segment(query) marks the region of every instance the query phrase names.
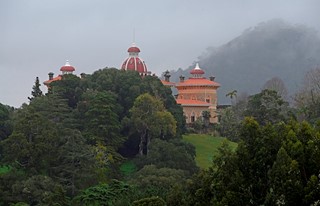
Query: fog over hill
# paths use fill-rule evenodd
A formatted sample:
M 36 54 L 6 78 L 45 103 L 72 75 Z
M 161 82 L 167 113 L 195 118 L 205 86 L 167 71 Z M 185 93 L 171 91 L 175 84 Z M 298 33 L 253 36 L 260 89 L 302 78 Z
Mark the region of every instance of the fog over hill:
M 296 25 L 290 24 L 278 19 L 261 23 L 251 28 L 246 29 L 242 34 L 229 42 L 217 48 L 211 47 L 200 56 L 198 60 L 201 68 L 206 71 L 206 76 L 216 76 L 216 81 L 220 83 L 222 87 L 218 90 L 219 104 L 226 104 L 231 101 L 224 96 L 229 92 L 236 89 L 240 93 L 246 93 L 251 94 L 259 92 L 266 81 L 274 77 L 282 78 L 291 96 L 301 86 L 304 76 L 307 71 L 320 65 L 320 40 L 319 35 L 316 30 L 302 25 Z M 178 81 L 180 74 L 189 77 L 189 70 L 195 67 L 193 65 L 185 70 L 180 69 L 172 73 L 172 80 Z

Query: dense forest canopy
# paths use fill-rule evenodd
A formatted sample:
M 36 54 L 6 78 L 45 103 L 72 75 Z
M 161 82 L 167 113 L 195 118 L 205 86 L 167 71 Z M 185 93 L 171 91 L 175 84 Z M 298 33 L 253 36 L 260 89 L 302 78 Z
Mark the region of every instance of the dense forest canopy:
M 171 92 L 170 88 L 165 87 L 157 77 L 151 76 L 141 78 L 138 73 L 106 68 L 87 75 L 83 79 L 71 74 L 64 75 L 61 81 L 51 83 L 47 94 L 43 95 L 39 87 L 39 79 L 37 78 L 32 90 L 29 104 L 24 104 L 20 109 L 14 109 L 0 104 L 1 146 L 1 154 L 0 159 L 2 168 L 10 168 L 0 176 L 1 185 L 0 190 L 1 198 L 0 202 L 4 204 L 10 203 L 25 202 L 32 205 L 52 204 L 56 202 L 62 205 L 70 205 L 69 199 L 81 194 L 82 190 L 101 183 L 107 183 L 114 179 L 120 179 L 124 177 L 119 172 L 121 164 L 127 159 L 136 159 L 138 169 L 144 169 L 145 165 L 154 165 L 155 169 L 171 167 L 172 173 L 179 172 L 187 177 L 197 170 L 194 159 L 195 153 L 193 147 L 186 143 L 182 142 L 181 137 L 185 123 L 181 106 L 177 105 Z M 42 184 L 52 185 L 44 190 Z M 141 194 L 137 198 L 144 198 L 145 194 Z M 172 164 L 171 161 L 180 162 L 180 164 Z M 175 151 L 182 155 L 174 155 Z M 77 201 L 82 198 L 73 198 Z

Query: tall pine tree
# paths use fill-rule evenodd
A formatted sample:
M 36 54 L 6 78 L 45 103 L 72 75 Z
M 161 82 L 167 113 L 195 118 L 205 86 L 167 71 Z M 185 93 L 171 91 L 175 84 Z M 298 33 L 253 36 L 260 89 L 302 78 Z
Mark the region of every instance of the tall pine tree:
M 32 97 L 28 97 L 29 100 L 31 101 L 35 98 L 43 95 L 41 90 L 40 88 L 41 84 L 39 83 L 39 79 L 40 78 L 36 77 L 35 86 L 34 84 L 33 89 L 31 93 L 32 95 Z

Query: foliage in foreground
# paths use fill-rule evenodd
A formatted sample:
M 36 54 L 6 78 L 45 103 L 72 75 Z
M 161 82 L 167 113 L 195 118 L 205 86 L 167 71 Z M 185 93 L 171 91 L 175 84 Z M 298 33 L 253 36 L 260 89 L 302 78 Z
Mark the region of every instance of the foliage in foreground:
M 195 176 L 191 184 L 186 187 L 188 191 L 184 202 L 188 205 L 298 205 L 311 205 L 320 200 L 320 184 L 319 179 L 320 163 L 320 132 L 319 127 L 314 127 L 305 122 L 299 123 L 292 121 L 288 124 L 280 123 L 272 125 L 268 124 L 261 127 L 253 118 L 246 118 L 241 128 L 241 139 L 235 153 L 226 142 L 219 150 L 219 154 L 213 161 L 213 165 L 207 170 L 201 172 Z

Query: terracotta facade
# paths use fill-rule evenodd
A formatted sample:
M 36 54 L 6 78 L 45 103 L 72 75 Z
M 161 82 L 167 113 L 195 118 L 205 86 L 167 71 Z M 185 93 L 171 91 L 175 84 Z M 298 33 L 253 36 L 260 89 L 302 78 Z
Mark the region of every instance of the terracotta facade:
M 202 118 L 202 111 L 210 111 L 210 123 L 214 123 L 218 122 L 217 111 L 217 90 L 220 86 L 220 84 L 214 81 L 214 78 L 206 79 L 204 76 L 203 78 L 204 72 L 201 68 L 200 70 L 198 63 L 195 68 L 190 71 L 191 77 L 185 80 L 184 81 L 184 77 L 180 77 L 180 82 L 176 83 L 172 83 L 167 79 L 162 81 L 164 85 L 173 86 L 177 88 L 178 92 L 176 99 L 177 103 L 183 107 L 184 114 L 186 118 L 186 123 L 191 123 L 197 120 Z M 165 78 L 167 74 L 169 73 L 165 73 Z

